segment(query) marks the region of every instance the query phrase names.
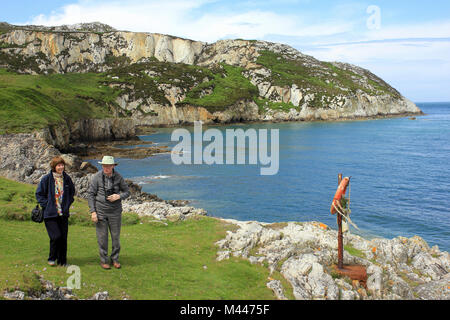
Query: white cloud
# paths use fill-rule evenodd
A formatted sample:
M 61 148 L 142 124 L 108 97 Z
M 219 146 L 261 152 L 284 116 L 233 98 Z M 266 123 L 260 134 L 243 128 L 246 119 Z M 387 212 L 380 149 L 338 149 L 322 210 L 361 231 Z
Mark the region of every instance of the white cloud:
M 173 1 L 147 1 L 143 3 L 136 1 L 104 2 L 103 3 L 88 1 L 84 1 L 64 6 L 59 11 L 46 15 L 42 14 L 34 18 L 30 23 L 32 24 L 52 26 L 67 24 L 73 24 L 83 22 L 91 22 L 98 21 L 110 25 L 119 30 L 126 30 L 140 32 L 151 32 L 178 35 L 189 22 L 189 12 L 210 1 L 207 0 L 193 0 L 189 1 L 179 0 Z
M 263 39 L 266 34 L 279 34 L 300 37 L 308 36 L 313 37 L 331 35 L 344 32 L 350 32 L 355 25 L 347 21 L 343 22 L 332 22 L 317 24 L 310 24 L 306 18 L 298 14 L 282 14 L 260 10 L 252 10 L 236 13 L 231 10 L 210 12 L 194 11 L 211 2 L 210 0 L 195 0 L 187 1 L 178 0 L 174 1 L 147 1 L 143 4 L 136 1 L 127 1 L 100 3 L 89 1 L 82 1 L 62 7 L 59 11 L 46 15 L 41 14 L 27 23 L 32 24 L 52 26 L 97 21 L 108 24 L 120 30 L 169 34 L 201 41 L 213 42 L 231 35 L 237 38 L 254 39 Z
M 439 41 L 432 39 L 422 39 L 414 40 L 400 39 L 395 41 L 366 42 L 331 45 L 318 46 L 317 49 L 309 51 L 318 59 L 332 61 L 351 61 L 354 63 L 363 63 L 368 61 L 387 60 L 394 62 L 402 61 L 437 60 L 450 61 L 450 37 L 447 40 L 443 39 Z
M 450 21 L 434 21 L 432 22 L 426 22 L 418 24 L 410 25 L 412 24 L 405 25 L 383 26 L 383 24 L 379 30 L 370 30 L 364 35 L 367 40 L 392 39 L 419 38 L 439 38 L 450 37 Z
M 414 101 L 448 101 L 450 97 L 448 90 L 450 83 L 450 38 L 438 40 L 430 39 L 404 40 L 380 42 L 354 43 L 324 46 L 308 50 L 304 52 L 324 61 L 342 61 L 358 65 L 367 69 L 382 78 L 397 89 L 404 95 Z
M 294 47 L 321 60 L 349 62 L 367 68 L 390 83 L 401 87 L 407 83 L 411 84 L 402 91 L 407 95 L 411 91 L 411 98 L 420 100 L 420 83 L 428 90 L 433 82 L 436 92 L 446 92 L 450 82 L 450 40 L 450 20 L 406 25 L 384 25 L 381 19 L 381 29 L 369 30 L 366 25 L 367 16 L 364 7 L 352 4 L 336 6 L 330 9 L 332 15 L 328 18 L 298 9 L 287 13 L 282 13 L 249 5 L 246 10 L 242 8 L 238 11 L 235 7 L 214 6 L 216 0 L 201 0 L 141 1 L 135 0 L 106 2 L 80 0 L 47 15 L 38 15 L 27 24 L 57 25 L 99 21 L 120 30 L 168 34 L 199 41 L 212 42 L 225 38 L 259 39 L 285 43 Z M 442 38 L 436 41 L 428 38 Z M 446 97 L 450 101 L 450 92 Z

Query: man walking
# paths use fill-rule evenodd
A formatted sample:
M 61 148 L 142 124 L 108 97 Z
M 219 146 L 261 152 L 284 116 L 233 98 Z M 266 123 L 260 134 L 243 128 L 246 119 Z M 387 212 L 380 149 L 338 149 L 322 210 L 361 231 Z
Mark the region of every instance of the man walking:
M 101 162 L 99 162 L 102 166 L 102 171 L 97 172 L 91 179 L 88 194 L 88 202 L 90 209 L 92 221 L 96 223 L 96 232 L 99 249 L 101 267 L 105 269 L 110 269 L 110 259 L 116 269 L 121 267 L 119 262 L 121 219 L 122 215 L 122 200 L 126 199 L 130 194 L 128 186 L 121 175 L 114 169 L 117 164 L 112 156 L 104 156 Z M 108 256 L 108 230 L 111 232 L 112 250 L 110 258 Z

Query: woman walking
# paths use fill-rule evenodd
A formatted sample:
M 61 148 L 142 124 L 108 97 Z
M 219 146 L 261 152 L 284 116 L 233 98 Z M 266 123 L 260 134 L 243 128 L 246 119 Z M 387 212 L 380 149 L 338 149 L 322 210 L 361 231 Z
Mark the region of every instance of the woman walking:
M 67 243 L 69 210 L 71 205 L 74 201 L 75 189 L 73 182 L 69 175 L 64 172 L 65 166 L 65 162 L 62 157 L 58 156 L 52 159 L 50 163 L 51 171 L 41 179 L 36 192 L 36 198 L 43 210 L 44 217 L 44 221 L 50 240 L 50 250 L 48 260 L 48 264 L 52 266 L 57 265 L 65 266 L 67 263 Z

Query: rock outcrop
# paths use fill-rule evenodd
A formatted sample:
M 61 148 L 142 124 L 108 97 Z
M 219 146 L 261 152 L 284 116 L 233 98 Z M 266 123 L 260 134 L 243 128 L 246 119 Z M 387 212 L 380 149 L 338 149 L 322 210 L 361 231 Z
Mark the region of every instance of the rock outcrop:
M 39 273 L 35 273 L 30 276 L 26 277 L 33 278 L 34 283 L 40 283 L 31 290 L 27 290 L 19 289 L 12 291 L 4 291 L 2 294 L 3 298 L 7 300 L 80 300 L 73 292 L 71 288 L 67 287 L 62 287 L 56 286 L 51 281 L 45 280 L 43 276 L 38 274 Z M 91 297 L 86 300 L 109 300 L 109 293 L 106 291 L 96 293 Z M 124 301 L 126 298 L 124 296 Z
M 64 152 L 69 148 L 71 144 L 78 142 L 92 142 L 118 140 L 128 140 L 136 137 L 136 126 L 133 120 L 121 118 L 110 118 L 106 119 L 87 119 L 75 121 L 69 121 L 61 125 L 50 126 L 44 129 L 40 136 L 48 143 Z
M 137 213 L 141 217 L 151 217 L 157 220 L 181 221 L 190 218 L 194 216 L 202 216 L 207 214 L 206 210 L 200 208 L 196 208 L 188 206 L 174 206 L 174 205 L 164 201 L 159 201 L 143 202 L 128 200 L 123 203 L 123 207 L 124 211 L 133 212 Z
M 219 249 L 216 260 L 226 259 L 231 256 L 242 257 L 254 263 L 267 265 L 271 272 L 278 271 L 288 280 L 292 288 L 280 288 L 280 284 L 270 281 L 267 285 L 275 291 L 281 300 L 286 296 L 287 289 L 291 291 L 295 299 L 304 300 L 316 299 L 343 300 L 411 300 L 415 299 L 450 300 L 449 282 L 450 278 L 450 256 L 448 252 L 441 252 L 437 246 L 430 248 L 424 240 L 417 236 L 410 238 L 398 237 L 391 240 L 378 238 L 370 240 L 351 234 L 345 234 L 344 244 L 350 251 L 344 250 L 344 264 L 365 266 L 367 273 L 367 283 L 363 284 L 338 275 L 332 265 L 337 265 L 337 231 L 319 222 L 289 223 L 268 224 L 254 221 L 246 222 L 227 219 L 225 221 L 235 224 L 239 227 L 236 231 L 229 231 L 225 238 L 217 242 Z
M 52 145 L 48 144 L 44 138 L 38 133 L 32 134 L 16 134 L 0 135 L 0 175 L 13 180 L 29 183 L 37 183 L 42 176 L 50 171 L 49 163 L 53 157 L 62 154 L 59 150 Z M 74 156 L 67 155 L 68 164 L 67 169 L 72 172 L 72 165 L 76 171 L 82 165 L 76 161 Z
M 23 57 L 35 57 L 37 65 L 30 67 L 24 66 L 20 71 L 31 73 L 53 72 L 60 73 L 93 71 L 102 72 L 108 70 L 107 59 L 113 57 L 127 57 L 133 63 L 146 58 L 154 57 L 160 61 L 175 63 L 193 64 L 206 44 L 201 42 L 183 39 L 160 34 L 155 34 L 115 31 L 110 30 L 103 33 L 97 32 L 70 30 L 72 31 L 43 29 L 37 25 L 33 27 L 16 27 L 6 34 L 1 35 L 0 39 L 5 45 L 6 53 L 19 55 Z

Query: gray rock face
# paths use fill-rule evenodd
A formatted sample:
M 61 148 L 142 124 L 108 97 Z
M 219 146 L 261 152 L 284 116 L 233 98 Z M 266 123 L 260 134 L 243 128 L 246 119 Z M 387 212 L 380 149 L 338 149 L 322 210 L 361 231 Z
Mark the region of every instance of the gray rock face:
M 339 298 L 339 290 L 337 286 L 330 275 L 324 272 L 324 268 L 319 262 L 319 258 L 313 254 L 308 253 L 290 257 L 281 267 L 281 274 L 294 286 L 294 296 L 299 300 L 322 299 L 329 299 L 334 300 Z
M 281 282 L 278 280 L 272 280 L 267 283 L 267 287 L 273 291 L 278 300 L 288 300 L 284 295 L 282 288 Z
M 46 56 L 41 59 L 42 63 L 39 67 L 43 73 L 52 70 L 58 73 L 96 71 L 106 71 L 104 64 L 108 56 L 120 57 L 124 55 L 133 62 L 152 57 L 165 62 L 193 64 L 206 45 L 201 42 L 189 40 L 158 34 L 128 32 L 107 30 L 102 35 L 85 28 L 81 31 L 75 30 L 42 30 L 29 25 L 27 28 L 17 27 L 8 33 L 1 35 L 0 39 L 12 46 L 7 52 L 22 55 L 26 57 L 34 56 L 41 52 Z M 22 69 L 26 72 L 36 72 L 28 69 Z
M 90 142 L 101 141 L 122 140 L 134 138 L 136 136 L 135 123 L 132 119 L 116 118 L 111 118 L 107 119 L 86 119 L 72 122 L 68 122 L 64 125 L 54 126 L 44 129 L 40 136 L 49 144 L 54 146 L 63 152 L 71 143 L 78 142 Z
M 337 264 L 337 231 L 332 230 L 322 223 L 315 222 L 271 224 L 261 223 L 253 221 L 247 222 L 226 219 L 225 221 L 235 224 L 240 228 L 233 232 L 229 231 L 225 238 L 217 242 L 218 249 L 217 260 L 228 259 L 231 255 L 245 258 L 253 263 L 268 264 L 270 272 L 278 271 L 288 280 L 292 288 L 282 288 L 284 297 L 286 290 L 291 290 L 296 299 L 302 300 L 317 299 L 345 300 L 362 299 L 408 299 L 448 299 L 449 271 L 450 256 L 448 252 L 442 252 L 436 247 L 430 249 L 424 240 L 417 236 L 410 238 L 399 237 L 391 240 L 379 238 L 368 240 L 352 234 L 345 234 L 344 244 L 360 252 L 356 257 L 344 251 L 344 264 L 358 264 L 366 267 L 367 277 L 366 289 L 347 279 L 336 275 L 332 266 Z
M 450 281 L 450 273 L 446 273 L 441 279 L 425 283 L 418 286 L 414 289 L 415 294 L 421 298 L 419 299 L 426 300 L 450 300 L 450 291 L 449 287 Z
M 104 292 L 99 292 L 95 294 L 94 295 L 90 300 L 107 300 L 109 299 L 109 295 L 107 291 L 102 291 Z
M 0 135 L 0 174 L 8 178 L 29 183 L 37 183 L 42 176 L 50 171 L 50 161 L 53 157 L 61 154 L 59 150 L 49 144 L 37 134 L 18 134 L 14 135 Z
M 125 200 L 122 205 L 123 205 L 123 210 L 125 211 L 138 213 L 139 216 L 148 216 L 154 218 L 158 220 L 181 221 L 194 216 L 202 215 L 206 215 L 208 213 L 204 209 L 185 206 L 178 207 L 164 201 L 152 201 L 142 202 L 131 200 Z

